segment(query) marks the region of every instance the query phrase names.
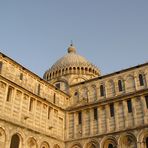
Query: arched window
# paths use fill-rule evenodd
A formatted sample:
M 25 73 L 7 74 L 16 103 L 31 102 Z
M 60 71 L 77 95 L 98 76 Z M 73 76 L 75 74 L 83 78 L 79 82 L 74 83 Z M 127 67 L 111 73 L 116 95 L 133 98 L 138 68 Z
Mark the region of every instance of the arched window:
M 118 86 L 119 92 L 123 91 L 123 81 L 122 80 L 118 80 Z
M 93 69 L 89 68 L 89 72 L 93 71 L 91 70 Z
M 109 143 L 108 148 L 113 148 L 113 146 L 114 145 L 110 144 Z
M 36 140 L 32 137 L 30 137 L 27 141 L 27 148 L 37 148 L 37 144 Z
M 100 85 L 100 96 L 105 96 L 105 89 L 103 85 Z
M 8 88 L 7 97 L 6 101 L 10 102 L 13 96 L 13 90 L 14 90 L 10 85 Z
M 19 148 L 20 140 L 19 136 L 16 134 L 12 136 L 10 148 Z
M 142 74 L 139 74 L 139 80 L 140 86 L 143 86 L 144 84 L 144 79 Z
M 76 73 L 76 67 L 73 67 L 73 72 Z
M 69 70 L 70 73 L 72 73 L 72 67 L 70 67 Z

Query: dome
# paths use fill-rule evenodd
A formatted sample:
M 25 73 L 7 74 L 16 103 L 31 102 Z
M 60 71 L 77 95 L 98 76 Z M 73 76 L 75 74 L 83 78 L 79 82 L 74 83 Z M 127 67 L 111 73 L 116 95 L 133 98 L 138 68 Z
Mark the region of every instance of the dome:
M 100 72 L 99 69 L 90 62 L 85 58 L 84 57 L 79 55 L 78 53 L 77 55 L 76 48 L 71 44 L 68 49 L 68 53 L 58 60 L 53 65 L 45 74 L 50 74 L 50 75 L 54 73 L 54 74 L 58 74 L 56 73 L 70 69 L 80 69 L 85 70 L 87 69 L 88 71 L 93 73 L 98 76 L 99 74 L 100 76 Z M 65 74 L 67 74 L 66 72 Z

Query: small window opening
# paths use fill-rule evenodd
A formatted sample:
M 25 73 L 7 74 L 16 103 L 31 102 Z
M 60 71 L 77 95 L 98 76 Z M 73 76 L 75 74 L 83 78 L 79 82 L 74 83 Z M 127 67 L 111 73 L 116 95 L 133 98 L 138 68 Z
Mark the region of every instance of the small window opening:
M 126 101 L 128 102 L 127 103 L 128 113 L 131 113 L 132 111 L 132 104 L 131 99 Z
M 38 89 L 37 94 L 40 95 L 40 89 L 41 85 L 39 83 L 38 85 Z
M 144 79 L 142 74 L 139 74 L 139 80 L 140 86 L 144 86 Z
M 8 88 L 7 97 L 6 101 L 9 101 L 7 102 L 11 101 L 11 100 L 13 93 L 13 89 L 10 85 Z
M 103 85 L 100 85 L 100 96 L 105 96 L 105 90 Z
M 78 124 L 82 124 L 82 113 L 80 112 L 78 112 Z
M 50 119 L 50 115 L 51 109 L 52 108 L 48 107 L 48 119 Z
M 123 84 L 121 80 L 118 80 L 118 86 L 119 92 L 123 91 Z
M 145 96 L 146 107 L 148 108 L 148 96 Z
M 98 120 L 98 112 L 97 108 L 94 108 L 94 120 Z
M 76 92 L 75 91 L 74 96 L 77 96 L 78 94 L 78 92 Z
M 55 85 L 59 90 L 61 86 L 60 87 L 60 83 L 56 83 Z
M 54 92 L 53 101 L 54 105 L 56 102 L 56 94 Z
M 110 105 L 110 116 L 113 117 L 114 115 L 114 104 L 112 102 Z
M 20 73 L 20 80 L 23 80 L 23 73 Z
M 30 98 L 29 111 L 33 111 L 33 109 L 34 99 L 32 98 Z
M 3 64 L 1 60 L 0 63 L 0 75 L 2 71 L 2 66 Z

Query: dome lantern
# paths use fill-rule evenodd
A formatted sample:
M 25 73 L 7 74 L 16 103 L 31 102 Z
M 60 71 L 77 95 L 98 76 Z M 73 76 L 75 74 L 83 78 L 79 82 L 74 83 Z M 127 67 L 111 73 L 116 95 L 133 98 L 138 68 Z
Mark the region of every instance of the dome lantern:
M 68 48 L 68 53 L 76 53 L 76 48 L 72 45 L 74 44 L 70 44 L 70 46 Z

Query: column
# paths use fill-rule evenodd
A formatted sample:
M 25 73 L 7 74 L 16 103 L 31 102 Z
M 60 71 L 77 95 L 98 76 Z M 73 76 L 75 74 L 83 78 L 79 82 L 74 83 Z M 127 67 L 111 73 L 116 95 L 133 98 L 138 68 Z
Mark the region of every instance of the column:
M 135 127 L 137 125 L 137 121 L 136 108 L 136 99 L 138 98 L 133 98 L 131 99 L 132 105 L 132 112 L 134 125 Z
M 124 118 L 125 123 L 124 123 L 126 128 L 127 126 L 128 128 L 128 114 L 127 105 L 127 101 L 123 100 L 122 104 L 123 102 L 123 106 Z
M 114 110 L 115 118 L 114 116 L 115 120 L 115 129 L 117 132 L 119 128 L 118 115 L 118 102 L 116 103 L 114 103 Z
M 109 105 L 105 105 L 105 109 L 106 121 L 106 131 L 107 133 L 110 129 L 109 120 L 110 116 L 109 111 L 110 110 Z
M 86 110 L 80 112 L 82 112 L 82 121 L 81 134 L 83 136 L 85 136 L 85 132 L 86 122 L 85 123 Z
M 98 134 L 102 133 L 101 132 L 101 119 L 100 114 L 101 110 L 98 106 Z
M 74 138 L 78 137 L 77 136 L 77 131 L 78 121 L 77 116 L 77 112 L 74 112 Z
M 90 109 L 90 135 L 93 135 L 93 124 L 94 120 L 93 109 Z
M 148 110 L 146 105 L 145 96 L 141 96 L 141 100 L 143 113 L 144 119 L 144 124 L 147 124 L 148 123 L 147 118 L 147 116 L 146 115 Z

